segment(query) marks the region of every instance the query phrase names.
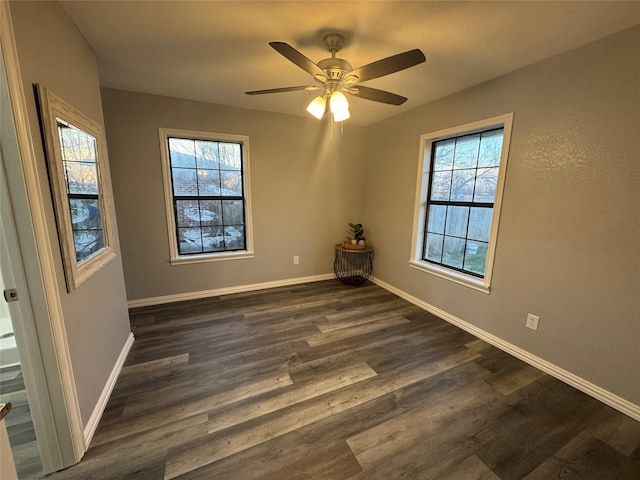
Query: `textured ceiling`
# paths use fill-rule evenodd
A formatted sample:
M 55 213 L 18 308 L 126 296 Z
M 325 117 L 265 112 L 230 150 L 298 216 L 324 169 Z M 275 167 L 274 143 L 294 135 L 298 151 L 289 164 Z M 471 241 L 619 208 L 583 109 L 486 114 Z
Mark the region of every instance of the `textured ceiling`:
M 72 1 L 61 2 L 97 53 L 102 86 L 303 116 L 306 105 L 315 95 L 305 91 L 256 96 L 245 96 L 245 91 L 313 83 L 310 76 L 272 49 L 267 42 L 280 41 L 288 43 L 316 63 L 329 55 L 322 45 L 322 35 L 331 32 L 343 33 L 347 44 L 338 55 L 358 67 L 390 55 L 419 47 L 425 53 L 427 61 L 415 67 L 367 82 L 367 86 L 387 90 L 409 98 L 403 106 L 391 106 L 349 96 L 353 124 L 366 125 L 376 122 L 640 23 L 640 2 L 530 2 L 334 1 L 239 1 Z

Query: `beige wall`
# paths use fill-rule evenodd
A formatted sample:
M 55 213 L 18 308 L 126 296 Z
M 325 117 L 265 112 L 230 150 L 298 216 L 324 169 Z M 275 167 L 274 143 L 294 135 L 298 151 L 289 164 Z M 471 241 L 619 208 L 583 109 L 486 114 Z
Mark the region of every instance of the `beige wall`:
M 54 213 L 47 178 L 47 172 L 32 84 L 39 83 L 67 101 L 98 123 L 103 124 L 102 110 L 96 62 L 94 53 L 75 25 L 57 2 L 11 2 L 11 12 L 29 116 L 34 148 L 39 161 L 39 176 L 48 214 L 47 228 L 52 232 L 53 251 L 57 253 L 56 273 L 82 418 L 85 425 L 96 405 L 103 389 L 130 332 L 121 259 L 119 255 L 70 294 L 67 294 L 56 230 Z
M 102 96 L 127 290 L 128 300 L 140 299 L 332 273 L 333 245 L 341 241 L 349 221 L 359 221 L 362 211 L 362 184 L 364 176 L 363 129 L 346 123 L 343 135 L 335 124 L 332 137 L 327 124 L 316 120 L 103 88 Z M 171 266 L 160 155 L 159 127 L 249 136 L 254 248 L 255 258 Z M 293 265 L 293 255 L 300 256 L 300 265 Z
M 366 132 L 365 220 L 377 249 L 376 277 L 416 297 L 639 405 L 640 401 L 640 153 L 640 87 L 640 28 L 634 28 L 546 61 L 534 65 L 370 127 Z M 412 268 L 409 262 L 419 144 L 419 135 L 509 112 L 515 113 L 491 294 L 487 295 Z M 538 333 L 524 327 L 527 312 L 541 316 Z
M 640 405 L 640 333 L 638 292 L 640 265 L 638 129 L 639 28 L 627 31 L 363 129 L 346 123 L 344 134 L 329 131 L 315 120 L 129 92 L 103 89 L 101 105 L 94 52 L 58 4 L 21 2 L 11 5 L 32 130 L 43 180 L 46 173 L 31 84 L 39 82 L 101 123 L 104 114 L 128 299 L 132 300 L 330 273 L 333 256 L 332 246 L 343 237 L 346 223 L 355 220 L 365 223 L 369 239 L 376 247 L 375 276 L 394 286 L 624 398 Z M 413 269 L 409 265 L 419 135 L 508 112 L 515 112 L 513 131 L 491 295 L 487 295 Z M 170 265 L 157 127 L 164 127 L 249 135 L 255 259 L 174 266 Z M 83 418 L 87 420 L 129 332 L 120 257 L 70 294 L 65 293 L 61 258 L 57 273 Z M 523 326 L 527 312 L 541 315 L 540 329 L 536 334 Z M 48 229 L 56 231 L 47 184 L 43 185 L 49 216 Z M 300 266 L 292 264 L 292 255 L 300 255 Z

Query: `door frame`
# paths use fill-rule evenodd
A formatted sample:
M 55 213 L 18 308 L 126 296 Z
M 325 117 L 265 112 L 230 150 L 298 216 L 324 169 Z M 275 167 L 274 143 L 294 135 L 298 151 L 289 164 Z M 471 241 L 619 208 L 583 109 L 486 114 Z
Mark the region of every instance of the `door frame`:
M 26 283 L 19 244 L 14 221 L 14 217 L 5 170 L 3 152 L 0 151 L 0 270 L 3 288 L 14 288 L 19 292 L 17 301 L 7 304 L 20 356 L 20 365 L 28 397 L 30 413 L 37 439 L 46 439 L 55 435 L 55 427 L 50 420 L 52 412 L 47 412 L 51 404 L 47 389 L 40 387 L 46 385 L 46 379 L 42 367 L 43 363 L 37 343 L 37 336 L 28 288 Z M 55 457 L 57 453 L 47 441 L 37 446 L 41 452 L 40 457 Z M 2 110 L 2 128 L 6 128 L 6 112 Z M 2 150 L 11 150 L 11 145 L 7 148 L 3 133 Z M 5 90 L 3 85 L 2 98 L 0 107 L 4 108 Z M 0 73 L 4 75 L 4 70 L 0 68 Z M 6 301 L 0 297 L 0 302 Z
M 51 246 L 58 243 L 51 237 L 46 227 L 47 218 L 41 185 L 46 185 L 49 180 L 38 175 L 37 160 L 30 128 L 27 107 L 8 1 L 0 0 L 0 51 L 4 76 L 0 79 L 8 93 L 9 105 L 1 105 L 3 110 L 12 109 L 15 145 L 3 145 L 5 167 L 24 271 L 25 285 L 28 289 L 29 306 L 32 313 L 22 320 L 31 321 L 35 337 L 25 339 L 32 365 L 26 366 L 42 377 L 34 387 L 36 405 L 31 410 L 40 410 L 41 418 L 35 426 L 44 472 L 48 473 L 65 468 L 78 462 L 87 450 L 64 321 L 56 270 L 55 256 Z M 9 155 L 14 156 L 20 161 L 10 161 Z

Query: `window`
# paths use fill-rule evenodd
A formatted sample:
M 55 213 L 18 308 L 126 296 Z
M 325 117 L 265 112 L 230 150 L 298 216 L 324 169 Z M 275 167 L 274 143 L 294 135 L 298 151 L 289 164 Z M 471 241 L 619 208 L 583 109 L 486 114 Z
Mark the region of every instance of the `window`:
M 504 180 L 512 118 L 511 114 L 456 128 L 421 136 L 421 160 L 414 233 L 412 266 L 484 291 L 489 291 L 502 192 Z
M 252 255 L 251 246 L 248 177 L 248 138 L 242 136 L 160 129 L 162 146 L 167 215 L 168 220 L 172 263 L 180 263 L 237 258 L 245 258 Z
M 46 149 L 47 163 L 54 201 L 58 229 L 68 292 L 72 291 L 114 257 L 115 253 L 112 243 L 112 222 L 109 173 L 103 129 L 100 125 L 86 117 L 78 110 L 42 86 L 38 86 L 42 131 Z
M 71 214 L 72 228 L 77 262 L 83 262 L 104 247 L 105 243 L 104 232 L 102 225 L 98 178 L 98 167 L 96 151 L 96 138 L 88 133 L 61 119 L 56 118 L 60 144 L 62 164 L 65 175 L 65 188 Z

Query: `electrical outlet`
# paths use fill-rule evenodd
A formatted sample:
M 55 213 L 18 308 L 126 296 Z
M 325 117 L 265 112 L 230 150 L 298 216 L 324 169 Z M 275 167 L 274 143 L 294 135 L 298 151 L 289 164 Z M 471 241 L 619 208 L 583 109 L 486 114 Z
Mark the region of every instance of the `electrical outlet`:
M 535 331 L 537 331 L 538 330 L 539 318 L 538 316 L 532 314 L 528 314 L 527 317 L 526 323 L 526 327 Z
M 299 263 L 299 256 L 293 256 L 293 261 L 294 265 L 298 265 Z

